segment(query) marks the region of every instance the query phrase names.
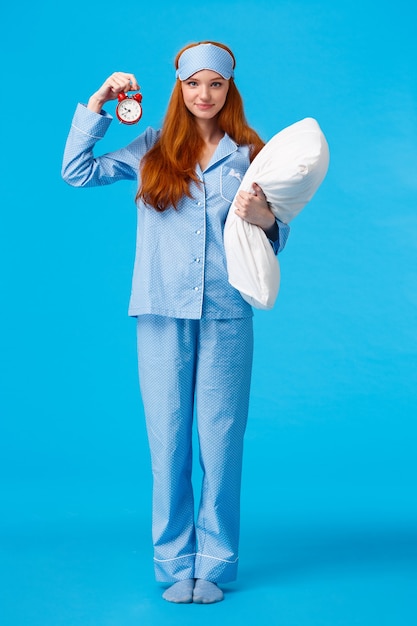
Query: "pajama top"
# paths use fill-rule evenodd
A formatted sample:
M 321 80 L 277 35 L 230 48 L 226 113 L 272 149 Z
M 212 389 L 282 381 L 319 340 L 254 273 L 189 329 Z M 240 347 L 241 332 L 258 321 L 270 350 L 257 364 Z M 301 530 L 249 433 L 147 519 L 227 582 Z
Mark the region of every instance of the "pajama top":
M 191 183 L 191 196 L 182 198 L 177 209 L 171 208 L 163 212 L 158 212 L 141 201 L 137 201 L 137 227 L 136 250 L 128 315 L 152 314 L 185 319 L 218 318 L 244 318 L 253 316 L 252 308 L 228 281 L 223 232 L 227 214 L 242 179 L 250 163 L 248 146 L 239 146 L 225 133 L 204 172 L 197 164 L 196 171 L 200 184 Z M 122 180 L 135 180 L 140 178 L 139 166 L 141 159 L 159 138 L 160 131 L 149 127 L 125 148 L 96 157 L 93 153 L 94 146 L 105 134 L 113 118 L 103 110 L 100 115 L 79 104 L 74 116 L 65 149 L 62 170 L 63 179 L 74 187 L 87 187 L 110 184 Z M 284 248 L 289 232 L 289 227 L 276 219 L 279 229 L 278 241 L 271 243 L 276 254 Z

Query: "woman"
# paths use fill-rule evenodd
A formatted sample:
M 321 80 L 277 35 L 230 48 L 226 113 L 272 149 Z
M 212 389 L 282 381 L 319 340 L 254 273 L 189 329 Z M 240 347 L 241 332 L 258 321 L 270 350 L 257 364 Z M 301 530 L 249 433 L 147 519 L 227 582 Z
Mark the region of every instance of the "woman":
M 248 165 L 265 144 L 245 120 L 242 101 L 233 79 L 235 60 L 229 48 L 220 43 L 204 42 L 187 46 L 175 57 L 176 81 L 161 131 L 149 128 L 127 147 L 97 158 L 93 157 L 93 145 L 104 136 L 112 118 L 101 108 L 120 93 L 140 89 L 134 74 L 119 72 L 112 74 L 84 105 L 78 104 L 64 154 L 63 177 L 70 185 L 86 187 L 109 184 L 123 179 L 138 180 L 137 205 L 137 243 L 129 314 L 137 318 L 139 378 L 149 440 L 153 475 L 153 536 L 156 580 L 173 584 L 162 594 L 166 600 L 179 603 L 211 603 L 223 600 L 223 593 L 216 583 L 234 581 L 237 572 L 243 439 L 247 418 L 253 347 L 251 308 L 228 281 L 222 233 L 228 211 Z M 290 229 L 275 219 L 260 187 L 254 184 L 253 193 L 240 192 L 236 210 L 240 217 L 264 229 L 276 253 L 284 247 Z M 203 479 L 196 520 L 192 481 L 192 425 L 195 412 Z

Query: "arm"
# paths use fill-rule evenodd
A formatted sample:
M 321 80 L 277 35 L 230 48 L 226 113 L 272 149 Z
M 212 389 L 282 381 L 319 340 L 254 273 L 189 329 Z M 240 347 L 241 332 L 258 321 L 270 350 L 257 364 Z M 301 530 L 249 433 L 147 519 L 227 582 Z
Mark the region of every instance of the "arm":
M 123 149 L 95 158 L 93 152 L 94 146 L 105 134 L 113 118 L 101 109 L 108 100 L 114 100 L 121 91 L 138 88 L 136 80 L 132 74 L 126 74 L 118 72 L 112 75 L 90 98 L 87 105 L 78 105 L 67 140 L 64 153 L 62 168 L 62 177 L 69 184 L 73 186 L 90 186 L 110 184 L 122 179 L 133 180 L 137 177 L 138 165 L 140 153 L 135 142 Z

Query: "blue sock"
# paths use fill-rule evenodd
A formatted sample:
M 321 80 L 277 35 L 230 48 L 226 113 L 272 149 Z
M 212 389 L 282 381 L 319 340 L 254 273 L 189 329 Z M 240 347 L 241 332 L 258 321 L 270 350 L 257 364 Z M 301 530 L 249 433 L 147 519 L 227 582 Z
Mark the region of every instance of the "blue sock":
M 200 604 L 208 604 L 222 601 L 224 597 L 222 590 L 214 583 L 203 579 L 197 579 L 195 583 L 193 594 L 193 602 Z
M 165 591 L 162 596 L 167 601 L 175 603 L 192 603 L 193 597 L 194 579 L 187 579 L 176 582 Z

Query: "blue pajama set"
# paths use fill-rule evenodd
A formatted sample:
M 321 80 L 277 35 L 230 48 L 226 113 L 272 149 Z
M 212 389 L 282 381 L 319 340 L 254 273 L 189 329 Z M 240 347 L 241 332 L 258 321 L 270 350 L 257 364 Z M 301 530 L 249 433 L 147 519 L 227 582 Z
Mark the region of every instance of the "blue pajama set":
M 195 167 L 201 184 L 191 185 L 192 198 L 182 198 L 177 209 L 158 212 L 139 201 L 137 205 L 137 242 L 129 314 L 137 318 L 139 380 L 150 447 L 153 478 L 153 533 L 155 573 L 157 581 L 172 582 L 190 578 L 200 578 L 216 582 L 229 582 L 237 577 L 241 478 L 243 443 L 248 411 L 253 348 L 252 308 L 228 282 L 223 240 L 223 227 L 232 201 L 249 164 L 248 146 L 238 146 L 226 133 L 205 170 Z M 62 174 L 65 181 L 76 187 L 90 187 L 139 178 L 139 161 L 158 139 L 160 131 L 149 128 L 125 148 L 97 157 L 92 153 L 96 142 L 103 137 L 113 118 L 103 111 L 99 115 L 78 104 L 65 149 Z M 192 426 L 195 415 L 199 445 L 199 456 L 203 475 L 200 500 L 195 507 L 192 479 Z M 284 248 L 290 228 L 277 220 L 279 231 L 278 242 L 271 242 L 276 253 Z

